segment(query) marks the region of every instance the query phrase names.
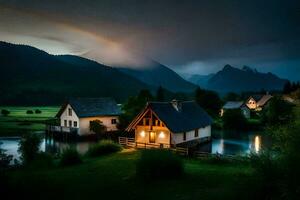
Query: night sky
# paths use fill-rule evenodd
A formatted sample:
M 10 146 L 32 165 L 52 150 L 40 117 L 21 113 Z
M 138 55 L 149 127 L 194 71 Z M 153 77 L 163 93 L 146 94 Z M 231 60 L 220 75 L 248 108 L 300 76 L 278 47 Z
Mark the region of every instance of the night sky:
M 270 71 L 282 77 L 300 81 L 300 0 L 253 0 L 249 1 L 237 0 L 216 1 L 212 0 L 194 0 L 164 0 L 98 0 L 48 0 L 0 0 L 0 40 L 16 43 L 28 44 L 42 49 L 53 54 L 73 54 L 94 59 L 102 63 L 114 66 L 122 66 L 141 67 L 146 66 L 151 59 L 160 62 L 182 74 L 207 74 L 218 71 L 227 63 L 237 67 L 245 65 L 257 68 L 257 70 L 264 72 Z

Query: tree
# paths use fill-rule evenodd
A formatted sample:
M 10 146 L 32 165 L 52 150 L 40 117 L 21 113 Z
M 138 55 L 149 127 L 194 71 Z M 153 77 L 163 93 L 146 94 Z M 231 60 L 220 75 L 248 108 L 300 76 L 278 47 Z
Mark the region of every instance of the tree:
M 31 110 L 28 110 L 27 109 L 26 114 L 32 114 L 35 113 Z
M 165 101 L 165 97 L 164 90 L 160 85 L 158 89 L 157 88 L 156 97 L 156 101 L 162 102 Z
M 289 94 L 292 90 L 292 86 L 290 81 L 287 81 L 284 85 L 283 89 L 283 93 L 285 94 Z
M 18 152 L 21 153 L 21 158 L 23 162 L 25 165 L 33 161 L 37 158 L 38 155 L 41 142 L 41 137 L 38 135 L 34 133 L 26 133 L 22 138 L 19 144 L 19 147 Z
M 225 111 L 223 117 L 222 116 L 223 122 L 223 126 L 225 129 L 234 130 L 242 130 L 246 128 L 247 126 L 247 121 L 245 117 L 240 109 L 230 109 Z
M 35 111 L 36 114 L 41 114 L 43 112 L 41 110 L 37 109 Z
M 300 156 L 299 152 L 300 134 L 300 124 L 295 121 L 291 123 L 282 125 L 274 125 L 268 129 L 272 140 L 272 151 L 267 151 L 254 156 L 255 159 L 251 159 L 254 167 L 259 174 L 257 176 L 261 177 L 261 184 L 263 188 L 260 190 L 264 193 L 260 196 L 265 196 L 269 199 L 278 199 L 278 197 L 284 197 L 284 199 L 299 199 L 299 195 L 300 183 L 299 185 L 300 173 L 299 169 L 300 167 Z
M 103 135 L 102 136 L 106 133 L 106 127 L 104 126 L 102 121 L 98 120 L 92 120 L 94 121 L 90 121 L 90 130 L 99 135 Z
M 280 97 L 276 96 L 270 100 L 270 101 L 263 111 L 262 116 L 262 121 L 268 125 L 277 125 L 289 123 L 294 117 L 292 110 L 293 106 L 293 105 L 281 99 Z
M 225 95 L 223 99 L 225 102 L 230 101 L 239 101 L 241 99 L 239 95 L 238 94 L 233 92 L 230 92 L 226 95 Z
M 208 90 L 204 90 L 199 87 L 198 87 L 195 92 L 195 99 L 198 104 L 199 105 L 211 115 L 215 117 L 219 115 L 219 112 L 222 106 L 222 102 L 217 93 Z
M 1 113 L 3 116 L 8 116 L 10 113 L 11 112 L 5 109 L 3 109 L 2 108 Z
M 119 118 L 118 128 L 121 130 L 126 128 L 128 125 L 134 118 L 138 113 L 142 111 L 142 110 L 146 105 L 149 101 L 153 100 L 153 96 L 151 94 L 149 90 L 141 90 L 138 95 L 138 96 L 129 97 L 127 101 L 127 102 L 124 103 L 122 107 L 123 113 Z
M 13 157 L 14 156 L 8 155 L 6 154 L 4 150 L 0 148 L 0 170 L 8 167 Z

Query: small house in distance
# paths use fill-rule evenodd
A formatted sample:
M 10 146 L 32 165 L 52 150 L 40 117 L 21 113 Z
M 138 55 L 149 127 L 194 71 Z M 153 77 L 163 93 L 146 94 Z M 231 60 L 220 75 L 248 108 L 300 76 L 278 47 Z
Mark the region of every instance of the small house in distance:
M 223 113 L 227 111 L 226 110 L 236 109 L 240 109 L 242 113 L 245 117 L 246 118 L 250 118 L 250 109 L 241 101 L 228 101 L 222 108 L 220 113 L 221 117 L 225 114 Z
M 271 95 L 267 94 L 265 95 L 254 95 L 250 96 L 246 102 L 245 103 L 249 109 L 259 111 L 261 111 L 264 107 L 269 101 L 272 97 Z
M 205 141 L 210 140 L 211 134 L 211 128 L 212 120 L 208 114 L 194 101 L 180 101 L 174 100 L 171 102 L 149 102 L 142 112 L 130 123 L 126 130 L 129 132 L 134 130 L 136 145 L 145 145 L 154 146 L 162 148 L 168 148 L 173 147 L 179 144 L 195 144 Z
M 106 131 L 117 131 L 117 125 L 118 121 L 121 111 L 114 99 L 110 98 L 73 98 L 64 103 L 60 109 L 56 116 L 60 121 L 60 126 L 51 127 L 52 131 L 58 132 L 73 133 L 77 134 L 79 136 L 83 136 L 87 135 L 94 134 L 90 129 L 90 122 L 96 120 L 100 120 L 106 128 Z

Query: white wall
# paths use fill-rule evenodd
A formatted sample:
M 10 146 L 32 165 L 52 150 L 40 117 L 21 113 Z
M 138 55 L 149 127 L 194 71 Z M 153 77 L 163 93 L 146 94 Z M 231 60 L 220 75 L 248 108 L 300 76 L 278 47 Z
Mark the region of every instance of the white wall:
M 69 121 L 72 121 L 72 125 L 71 127 L 73 127 L 74 127 L 74 121 L 78 122 L 77 123 L 77 129 L 79 126 L 79 119 L 78 117 L 70 105 L 68 104 L 63 112 L 60 117 L 60 122 L 61 126 L 65 127 L 65 123 L 64 125 L 64 120 L 67 120 L 67 125 L 66 127 L 69 127 Z M 72 116 L 69 116 L 68 109 L 71 108 L 72 110 Z
M 250 98 L 246 104 L 250 109 L 256 109 L 257 105 L 256 101 L 252 98 Z
M 194 130 L 187 132 L 186 133 L 186 140 L 183 140 L 183 133 L 172 133 L 172 143 L 177 144 L 185 142 L 202 138 L 209 137 L 211 136 L 211 126 L 205 126 L 207 127 L 198 129 L 198 137 L 194 137 L 195 135 L 195 130 Z
M 157 126 L 153 126 L 151 131 L 156 132 L 156 139 L 155 143 L 160 144 L 170 144 L 170 131 L 165 127 Z M 135 130 L 135 138 L 136 142 L 145 143 L 149 143 L 149 138 L 150 126 L 137 126 Z M 160 136 L 164 136 L 165 137 L 160 137 Z M 142 135 L 144 134 L 144 136 Z M 143 131 L 143 134 L 142 133 Z
M 93 117 L 79 118 L 76 114 L 75 112 L 69 104 L 68 104 L 65 109 L 61 115 L 60 120 L 60 125 L 64 127 L 65 126 L 64 121 L 65 120 L 67 120 L 67 126 L 65 127 L 70 127 L 69 125 L 69 121 L 72 121 L 72 125 L 71 127 L 75 128 L 79 128 L 79 135 L 85 135 L 93 133 L 90 130 L 90 121 L 97 120 L 98 120 L 102 121 L 104 126 L 106 126 L 108 132 L 109 131 L 116 131 L 117 129 L 117 124 L 113 124 L 111 122 L 112 119 L 117 119 L 117 123 L 118 123 L 118 116 L 105 116 Z M 69 116 L 69 115 L 68 111 L 70 107 L 72 110 L 72 116 Z M 77 127 L 74 127 L 74 122 L 77 122 Z
M 198 129 L 198 137 L 194 137 L 195 135 L 195 130 L 190 131 L 186 133 L 186 140 L 183 140 L 183 133 L 170 133 L 170 131 L 165 127 L 159 127 L 153 126 L 153 130 L 151 131 L 155 131 L 157 134 L 155 143 L 162 144 L 170 144 L 170 135 L 172 135 L 171 138 L 171 144 L 177 144 L 189 141 L 203 138 L 212 136 L 211 135 L 211 126 L 206 126 L 208 127 Z M 145 143 L 149 143 L 149 133 L 150 131 L 149 126 L 137 126 L 135 130 L 135 138 L 136 142 Z M 165 136 L 164 138 L 160 138 L 159 136 L 160 132 L 163 132 Z M 144 135 L 144 136 L 141 135 L 145 134 Z
M 92 117 L 80 118 L 80 123 L 79 121 L 80 127 L 79 135 L 85 135 L 93 133 L 90 130 L 90 121 L 99 120 L 100 120 L 107 129 L 107 131 L 114 131 L 118 130 L 117 128 L 117 124 L 113 124 L 111 122 L 112 119 L 117 119 L 117 123 L 118 123 L 118 116 L 101 116 L 97 117 Z

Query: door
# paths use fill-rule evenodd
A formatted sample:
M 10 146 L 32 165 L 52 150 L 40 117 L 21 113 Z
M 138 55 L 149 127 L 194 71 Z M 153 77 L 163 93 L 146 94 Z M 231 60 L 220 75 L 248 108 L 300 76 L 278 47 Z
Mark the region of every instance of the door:
M 149 134 L 149 143 L 155 143 L 156 139 L 156 133 L 151 131 Z

